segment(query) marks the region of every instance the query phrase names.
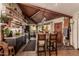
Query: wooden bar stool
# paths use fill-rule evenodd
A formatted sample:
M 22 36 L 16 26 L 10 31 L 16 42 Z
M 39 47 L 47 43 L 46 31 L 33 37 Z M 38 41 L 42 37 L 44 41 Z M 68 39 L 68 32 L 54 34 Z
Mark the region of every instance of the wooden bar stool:
M 46 34 L 42 33 L 40 33 L 38 34 L 37 47 L 37 53 L 39 57 L 39 53 L 44 53 L 46 57 Z
M 51 52 L 55 52 L 55 53 L 57 57 L 57 34 L 55 32 L 54 34 L 50 33 L 49 42 L 49 47 L 48 45 L 49 49 L 49 54 L 51 57 Z
M 8 44 L 4 42 L 1 41 L 0 44 L 1 48 L 2 46 L 2 50 L 1 53 L 2 51 L 4 56 L 8 56 Z
M 9 50 L 9 54 L 10 56 L 14 56 L 15 55 L 15 51 L 13 46 L 9 46 L 8 48 Z
M 2 46 L 0 46 L 0 56 L 4 56 L 4 50 Z

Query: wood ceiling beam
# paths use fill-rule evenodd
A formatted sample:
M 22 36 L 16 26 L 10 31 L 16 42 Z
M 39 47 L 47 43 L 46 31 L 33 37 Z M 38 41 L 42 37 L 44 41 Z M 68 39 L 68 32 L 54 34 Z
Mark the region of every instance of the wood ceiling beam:
M 56 17 L 60 16 L 63 17 L 67 17 L 72 18 L 72 16 L 61 13 L 53 11 L 46 9 L 42 8 L 44 9 L 41 9 L 39 10 L 45 13 L 53 13 L 51 14 L 58 16 Z
M 33 15 L 40 11 L 40 9 L 30 6 L 20 3 L 18 3 L 19 7 L 27 14 L 28 17 L 34 16 Z M 32 12 L 31 13 L 31 11 L 32 11 Z
M 59 14 L 62 16 L 72 18 L 72 16 L 68 15 L 58 12 L 54 11 L 41 7 L 36 6 L 34 5 L 22 3 L 24 5 L 31 6 L 41 10 L 42 11 L 48 10 L 46 12 L 48 11 L 52 13 Z
M 27 4 L 24 4 L 24 3 L 19 3 L 20 4 L 19 6 L 20 6 L 21 9 L 26 19 L 26 16 L 29 18 L 29 20 L 33 21 L 36 24 L 38 23 L 37 20 L 32 19 L 32 17 L 39 13 L 39 12 L 43 12 L 45 15 L 44 16 L 47 17 L 47 20 L 55 19 L 60 17 L 69 17 L 69 18 L 72 18 L 72 16 L 57 12 L 45 8 L 39 7 L 38 6 L 35 6 L 27 3 Z M 27 16 L 27 13 L 25 13 L 25 11 L 23 11 L 24 8 L 21 5 L 25 6 L 26 7 L 28 6 L 29 7 L 37 9 L 38 11 L 29 16 Z M 50 15 L 52 15 L 51 17 Z M 23 8 L 23 9 L 22 8 Z M 53 16 L 53 17 L 52 17 Z M 50 17 L 50 18 L 49 18 Z
M 26 16 L 24 17 L 28 20 L 26 21 L 31 20 L 33 22 L 35 23 L 33 24 L 37 24 L 37 22 L 33 20 L 33 19 Z
M 37 22 L 31 18 L 29 19 L 34 22 L 36 25 L 37 23 Z
M 30 18 L 31 18 L 36 15 L 41 11 L 39 9 L 39 11 L 33 14 Z
M 30 20 L 33 22 L 35 23 L 33 24 L 37 24 L 38 23 L 31 18 L 26 15 L 25 12 L 24 13 L 22 9 L 19 5 L 18 3 L 18 7 L 19 6 L 21 10 L 23 15 L 24 15 L 24 17 L 27 21 Z

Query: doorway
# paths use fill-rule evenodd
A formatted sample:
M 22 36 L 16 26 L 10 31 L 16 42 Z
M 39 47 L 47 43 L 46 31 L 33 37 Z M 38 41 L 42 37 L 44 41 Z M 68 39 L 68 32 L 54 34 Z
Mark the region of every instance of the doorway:
M 54 23 L 54 31 L 58 33 L 57 42 L 57 43 L 62 44 L 63 44 L 63 38 L 62 27 L 62 22 L 58 22 L 60 23 Z

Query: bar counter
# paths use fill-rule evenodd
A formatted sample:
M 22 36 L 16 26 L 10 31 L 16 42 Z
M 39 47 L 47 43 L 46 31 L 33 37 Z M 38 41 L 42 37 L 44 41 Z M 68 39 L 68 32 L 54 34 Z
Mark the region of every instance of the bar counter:
M 6 37 L 4 38 L 6 43 L 8 43 L 9 46 L 14 46 L 15 52 L 16 54 L 18 52 L 21 47 L 25 44 L 26 44 L 27 35 L 25 34 L 20 35 L 15 37 Z

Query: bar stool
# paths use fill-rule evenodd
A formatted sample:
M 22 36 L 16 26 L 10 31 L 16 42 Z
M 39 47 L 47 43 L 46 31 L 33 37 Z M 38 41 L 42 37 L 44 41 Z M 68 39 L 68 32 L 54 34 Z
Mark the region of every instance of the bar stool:
M 0 43 L 2 55 L 7 56 L 8 56 L 8 44 L 2 41 Z
M 54 34 L 50 33 L 49 40 L 49 47 L 48 45 L 49 49 L 48 48 L 49 52 L 50 57 L 51 56 L 51 52 L 55 52 L 55 53 L 57 57 L 57 34 L 55 32 Z
M 40 33 L 38 34 L 37 47 L 37 53 L 39 57 L 39 53 L 42 53 L 42 51 L 45 55 L 46 57 L 46 34 L 42 33 Z
M 9 55 L 14 56 L 15 55 L 15 51 L 13 46 L 10 46 L 8 47 L 9 51 Z
M 0 46 L 0 56 L 4 56 L 4 50 L 2 46 Z

